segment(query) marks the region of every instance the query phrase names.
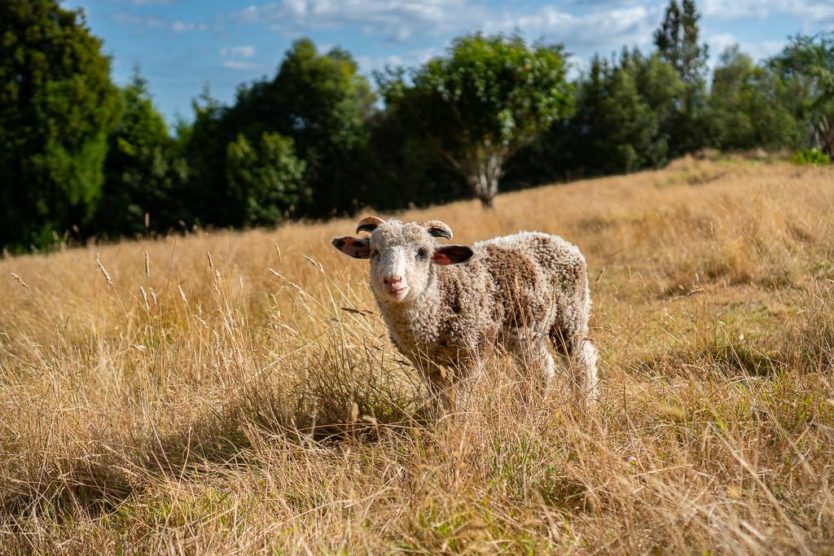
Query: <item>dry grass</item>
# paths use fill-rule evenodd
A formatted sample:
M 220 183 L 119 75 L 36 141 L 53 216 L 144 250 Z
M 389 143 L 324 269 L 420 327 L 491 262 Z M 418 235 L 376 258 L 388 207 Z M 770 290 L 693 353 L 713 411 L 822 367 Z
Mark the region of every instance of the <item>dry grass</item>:
M 364 281 L 366 266 L 339 256 L 326 240 L 352 230 L 352 221 L 287 226 L 273 232 L 219 233 L 89 248 L 0 261 L 0 540 L 7 551 L 50 553 L 131 552 L 525 552 L 826 552 L 834 545 L 834 313 L 834 172 L 760 163 L 685 160 L 661 171 L 502 195 L 493 213 L 466 202 L 403 215 L 410 220 L 433 216 L 449 222 L 462 242 L 527 228 L 557 233 L 579 244 L 590 261 L 595 302 L 593 337 L 601 352 L 602 401 L 596 416 L 577 414 L 557 398 L 524 407 L 515 400 L 506 361 L 494 360 L 479 387 L 480 404 L 467 415 L 437 423 L 424 416 L 422 386 L 389 343 Z

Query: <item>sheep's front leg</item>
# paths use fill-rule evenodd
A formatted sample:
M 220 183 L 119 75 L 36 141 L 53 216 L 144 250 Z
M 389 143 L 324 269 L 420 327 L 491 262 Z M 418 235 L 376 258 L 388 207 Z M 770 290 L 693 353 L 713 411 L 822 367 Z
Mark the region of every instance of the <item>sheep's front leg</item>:
M 533 331 L 518 331 L 512 338 L 508 347 L 515 359 L 518 366 L 522 372 L 521 377 L 522 384 L 527 392 L 537 391 L 542 394 L 546 394 L 550 387 L 555 376 L 557 367 L 549 351 L 547 350 L 543 336 Z
M 456 412 L 457 402 L 457 385 L 455 380 L 446 369 L 435 364 L 425 364 L 421 370 L 429 391 L 434 409 L 439 414 Z

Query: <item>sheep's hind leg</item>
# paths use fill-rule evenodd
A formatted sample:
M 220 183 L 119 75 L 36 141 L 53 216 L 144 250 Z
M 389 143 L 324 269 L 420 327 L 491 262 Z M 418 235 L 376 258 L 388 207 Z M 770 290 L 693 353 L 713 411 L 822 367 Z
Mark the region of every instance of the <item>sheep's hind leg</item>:
M 586 338 L 579 341 L 580 346 L 572 356 L 573 378 L 574 385 L 577 390 L 579 395 L 584 398 L 588 405 L 593 405 L 597 400 L 597 352 L 596 348 L 590 340 Z
M 551 333 L 551 339 L 561 359 L 567 366 L 569 385 L 574 397 L 581 403 L 593 406 L 597 400 L 597 352 L 596 348 L 587 336 L 575 336 L 571 339 L 565 340 L 561 332 Z

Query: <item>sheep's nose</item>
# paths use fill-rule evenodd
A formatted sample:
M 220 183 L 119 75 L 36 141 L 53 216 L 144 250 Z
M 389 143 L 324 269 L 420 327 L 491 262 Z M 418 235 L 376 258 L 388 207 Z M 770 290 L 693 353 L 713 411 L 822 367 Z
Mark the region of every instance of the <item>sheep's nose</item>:
M 402 277 L 398 275 L 392 275 L 384 277 L 383 281 L 386 286 L 391 287 L 395 286 L 402 282 Z

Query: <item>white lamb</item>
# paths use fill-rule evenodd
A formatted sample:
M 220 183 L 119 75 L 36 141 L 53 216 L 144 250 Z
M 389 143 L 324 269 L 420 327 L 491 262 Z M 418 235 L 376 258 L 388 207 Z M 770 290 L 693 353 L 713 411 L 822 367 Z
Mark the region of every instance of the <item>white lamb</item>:
M 394 343 L 422 374 L 439 405 L 448 410 L 454 410 L 456 387 L 460 380 L 478 371 L 486 358 L 497 348 L 513 354 L 522 367 L 540 372 L 546 389 L 555 374 L 556 365 L 546 346 L 548 338 L 571 370 L 570 381 L 581 401 L 595 401 L 597 383 L 596 350 L 588 337 L 591 304 L 586 263 L 578 248 L 557 236 L 533 232 L 524 232 L 477 243 L 471 247 L 462 245 L 441 245 L 437 238 L 452 239 L 451 229 L 444 222 L 407 223 L 371 216 L 361 220 L 356 232 L 371 232 L 367 237 L 338 237 L 331 241 L 336 249 L 355 258 L 370 259 L 370 285 Z

